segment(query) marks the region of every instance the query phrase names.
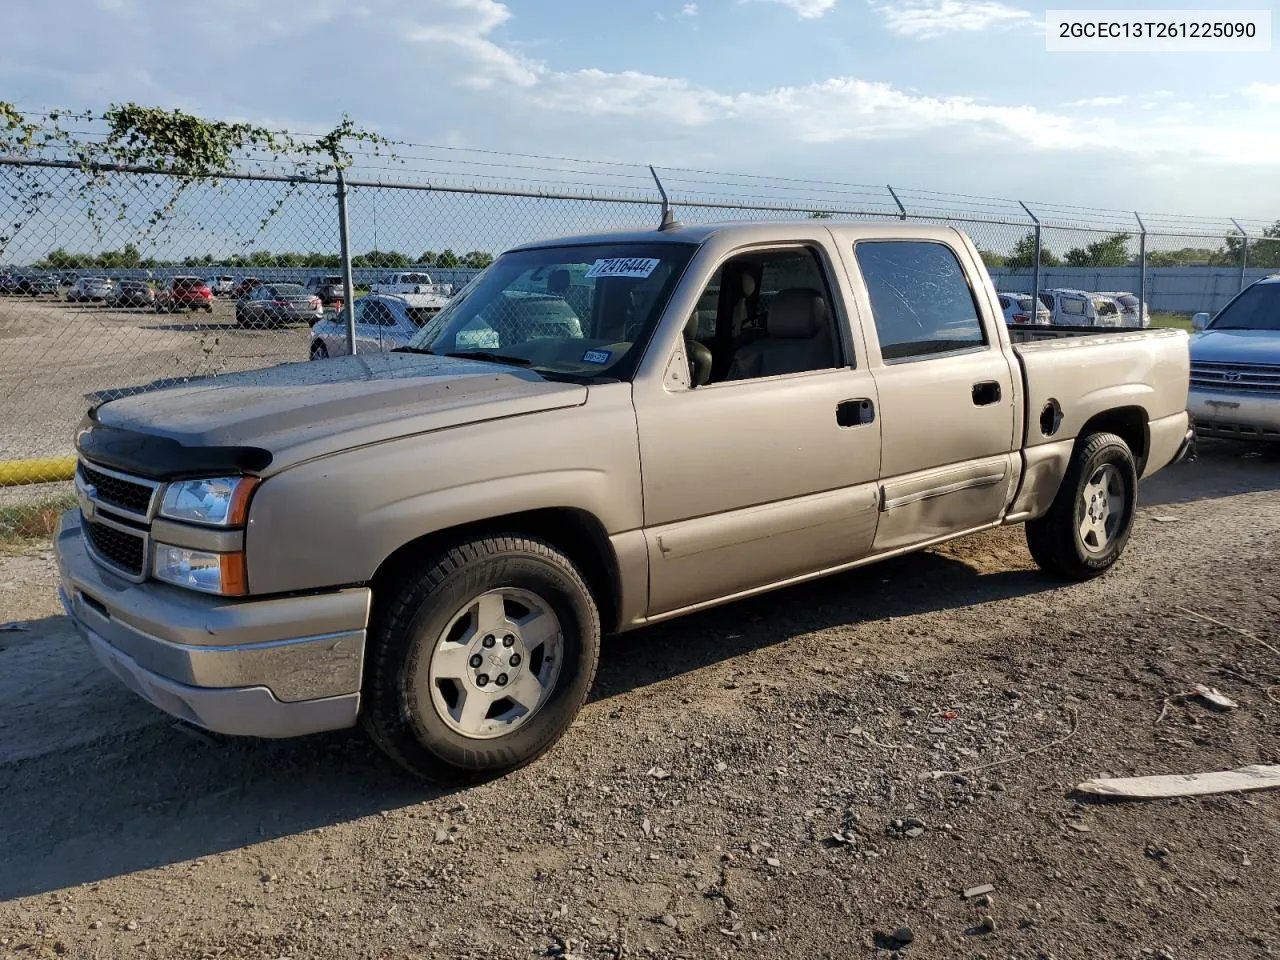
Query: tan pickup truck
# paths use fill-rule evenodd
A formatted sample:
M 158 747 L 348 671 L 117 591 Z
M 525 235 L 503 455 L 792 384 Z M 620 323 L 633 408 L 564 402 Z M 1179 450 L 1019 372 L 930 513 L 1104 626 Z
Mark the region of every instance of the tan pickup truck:
M 1115 563 L 1130 536 L 1139 480 L 1183 456 L 1188 444 L 1188 336 L 1172 330 L 1123 331 L 1013 345 L 978 251 L 964 234 L 941 227 L 813 221 L 665 227 L 554 240 L 511 249 L 457 294 L 407 348 L 225 376 L 113 400 L 92 410 L 77 435 L 79 508 L 63 516 L 57 542 L 64 605 L 98 657 L 131 689 L 175 716 L 220 732 L 278 738 L 363 724 L 390 756 L 427 778 L 455 782 L 516 768 L 543 753 L 567 729 L 592 685 L 601 637 L 1005 524 L 1025 522 L 1031 555 L 1053 577 L 1088 579 Z

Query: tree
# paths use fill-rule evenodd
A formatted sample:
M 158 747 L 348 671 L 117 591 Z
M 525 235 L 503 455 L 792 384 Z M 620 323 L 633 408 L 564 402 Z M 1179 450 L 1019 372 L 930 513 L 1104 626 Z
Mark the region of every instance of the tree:
M 1084 247 L 1075 247 L 1067 251 L 1065 258 L 1068 265 L 1079 267 L 1111 267 L 1126 266 L 1131 262 L 1127 250 L 1127 243 L 1130 238 L 1130 234 L 1116 233 L 1104 239 L 1090 243 Z
M 450 248 L 446 248 L 437 256 L 435 266 L 442 268 L 454 268 L 458 267 L 460 262 L 458 257 Z
M 494 259 L 492 255 L 483 251 L 469 251 L 462 259 L 462 266 L 474 269 L 482 269 L 490 265 Z
M 1020 237 L 1013 246 L 1010 253 L 1005 262 L 1005 266 L 1013 268 L 1027 268 L 1032 266 L 1035 259 L 1035 235 L 1032 230 Z M 1039 261 L 1041 266 L 1060 266 L 1062 261 L 1046 246 L 1042 244 Z
M 437 254 L 433 251 L 427 251 L 423 252 L 418 259 L 417 263 L 422 266 L 431 267 L 437 265 Z
M 1280 266 L 1280 219 L 1262 231 L 1263 239 L 1249 237 L 1247 245 L 1247 265 L 1260 267 L 1271 268 Z M 1245 250 L 1244 239 L 1238 234 L 1234 233 L 1225 237 L 1225 247 L 1219 250 L 1218 257 L 1224 264 L 1239 265 Z
M 989 269 L 1003 267 L 1007 265 L 1007 258 L 1004 256 L 989 250 L 979 249 L 980 256 L 984 263 Z
M 831 219 L 833 215 L 831 212 L 825 211 L 812 211 L 808 214 L 808 218 L 813 219 Z
M 352 266 L 356 268 L 389 269 L 402 269 L 411 265 L 409 256 L 397 251 L 385 251 L 374 250 L 352 257 Z
M 1218 252 L 1208 248 L 1195 248 L 1185 247 L 1178 250 L 1161 250 L 1147 251 L 1147 267 L 1176 267 L 1190 265 L 1216 265 L 1219 256 Z

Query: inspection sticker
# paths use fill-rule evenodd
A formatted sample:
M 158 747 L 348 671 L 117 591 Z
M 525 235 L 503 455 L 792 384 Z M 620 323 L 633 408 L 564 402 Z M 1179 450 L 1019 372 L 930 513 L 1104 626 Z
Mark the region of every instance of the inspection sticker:
M 607 258 L 595 260 L 585 274 L 585 278 L 616 277 L 647 278 L 652 274 L 661 261 L 655 258 Z
M 605 350 L 587 350 L 582 357 L 582 362 L 602 365 L 609 363 L 612 355 L 611 351 Z

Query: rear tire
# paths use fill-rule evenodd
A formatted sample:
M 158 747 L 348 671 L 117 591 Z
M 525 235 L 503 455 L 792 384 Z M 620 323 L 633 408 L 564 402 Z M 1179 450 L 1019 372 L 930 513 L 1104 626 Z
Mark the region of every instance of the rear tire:
M 1105 572 L 1120 558 L 1130 537 L 1137 504 L 1137 471 L 1132 452 L 1122 437 L 1109 433 L 1098 433 L 1080 439 L 1054 502 L 1046 515 L 1026 523 L 1026 537 L 1031 556 L 1045 573 L 1064 580 L 1081 581 L 1091 579 Z
M 310 360 L 320 360 L 327 359 L 329 355 L 325 344 L 321 341 L 317 340 L 313 344 L 310 350 Z
M 601 629 L 597 607 L 579 571 L 563 553 L 543 541 L 513 534 L 491 536 L 442 549 L 390 587 L 374 621 L 364 695 L 364 724 L 375 743 L 395 761 L 418 776 L 439 784 L 462 785 L 509 772 L 536 760 L 564 734 L 585 701 L 596 673 Z

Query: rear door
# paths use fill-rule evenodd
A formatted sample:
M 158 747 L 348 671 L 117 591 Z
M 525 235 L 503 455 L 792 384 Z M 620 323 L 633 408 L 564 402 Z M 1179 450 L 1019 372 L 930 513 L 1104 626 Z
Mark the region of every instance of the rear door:
M 878 552 L 943 538 L 987 525 L 1001 518 L 1016 479 L 1014 449 L 1020 387 L 996 326 L 998 321 L 984 287 L 970 281 L 982 275 L 969 248 L 958 239 L 955 243 L 932 239 L 860 239 L 853 244 L 852 269 L 864 328 L 875 333 L 868 345 L 879 398 L 882 443 L 879 518 L 874 548 Z

